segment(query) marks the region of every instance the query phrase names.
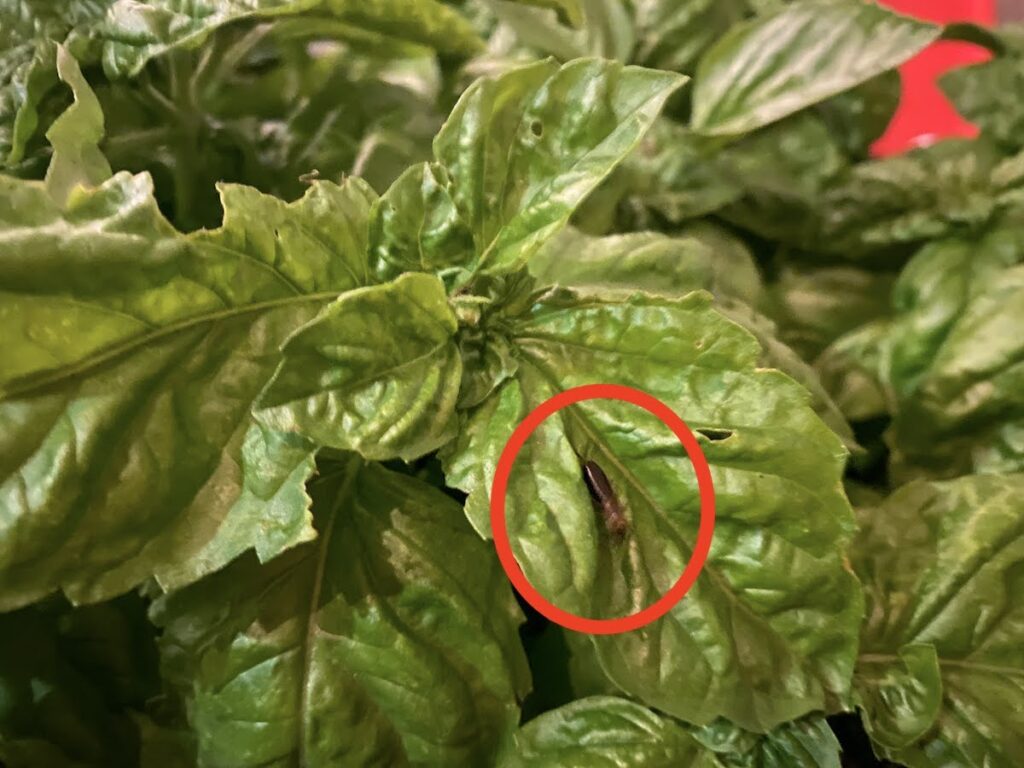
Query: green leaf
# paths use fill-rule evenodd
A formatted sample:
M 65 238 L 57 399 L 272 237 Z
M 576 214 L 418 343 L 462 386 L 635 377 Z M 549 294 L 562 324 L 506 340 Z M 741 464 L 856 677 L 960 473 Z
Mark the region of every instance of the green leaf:
M 501 30 L 510 30 L 518 47 L 527 49 L 531 54 L 552 55 L 563 61 L 590 56 L 629 62 L 636 40 L 631 8 L 620 0 L 580 0 L 577 7 L 581 13 L 579 23 L 568 26 L 562 23 L 553 9 L 532 6 L 552 5 L 559 0 L 488 0 L 487 6 L 502 24 Z M 501 41 L 501 31 L 491 36 L 494 41 Z
M 784 266 L 767 290 L 763 310 L 777 324 L 780 338 L 807 359 L 812 360 L 837 338 L 874 319 L 889 313 L 890 299 L 894 277 L 884 272 L 870 271 L 848 266 L 806 267 L 808 266 Z
M 817 219 L 822 197 L 848 164 L 841 148 L 823 120 L 807 110 L 756 131 L 723 147 L 720 140 L 700 136 L 680 126 L 662 122 L 644 143 L 641 153 L 627 166 L 641 177 L 636 193 L 636 204 L 651 208 L 673 224 L 714 212 L 745 228 L 772 239 L 788 239 L 784 236 L 820 226 Z
M 1024 111 L 1019 100 L 1011 96 L 1024 86 L 1024 36 L 1019 25 L 1005 25 L 994 31 L 1006 45 L 1006 51 L 990 60 L 970 66 L 957 68 L 943 74 L 939 81 L 942 90 L 953 103 L 958 113 L 979 127 L 984 134 L 995 141 L 1005 152 L 1014 153 L 1024 149 L 1024 141 L 1021 137 L 1024 129 Z
M 903 487 L 867 515 L 853 551 L 854 565 L 864 584 L 868 607 L 855 681 L 874 741 L 886 757 L 915 768 L 955 765 L 1002 768 L 1020 765 L 1024 757 L 1024 616 L 1018 596 L 1024 585 L 1024 520 L 1020 513 L 1024 474 L 967 477 L 944 483 L 915 482 Z
M 440 279 L 421 273 L 408 273 L 390 283 L 350 292 L 289 338 L 283 348 L 283 361 L 256 404 L 256 415 L 263 424 L 280 431 L 299 434 L 321 445 L 356 451 L 372 460 L 399 457 L 409 460 L 439 448 L 455 434 L 455 406 L 463 367 L 455 340 L 457 322 Z
M 923 248 L 905 268 L 893 292 L 896 312 L 889 335 L 888 379 L 895 393 L 897 408 L 890 439 L 894 451 L 893 462 L 898 476 L 950 477 L 967 472 L 1018 471 L 1024 468 L 1024 401 L 1021 397 L 1022 372 L 1019 362 L 1024 351 L 1020 335 L 1012 331 L 1024 307 L 1024 245 L 1018 224 L 1011 220 L 980 237 L 939 241 Z
M 821 354 L 815 364 L 823 385 L 833 401 L 850 422 L 864 421 L 891 413 L 894 408 L 892 404 L 894 399 L 889 390 L 888 379 L 890 322 L 883 318 L 866 324 L 840 337 Z
M 824 717 L 818 713 L 783 724 L 766 734 L 760 735 L 747 732 L 726 721 L 719 720 L 704 728 L 693 731 L 695 738 L 718 755 L 718 759 L 729 768 L 840 768 L 840 745 Z
M 459 274 L 460 265 L 468 263 L 472 257 L 474 247 L 472 234 L 456 208 L 451 191 L 451 180 L 443 166 L 433 163 L 424 163 L 410 168 L 398 178 L 378 201 L 373 212 L 370 231 L 371 255 L 378 278 L 382 280 L 392 279 L 408 271 L 435 272 L 451 280 Z
M 741 242 L 735 248 L 718 248 L 725 237 L 712 224 L 703 224 L 674 237 L 652 232 L 642 232 L 602 237 L 591 237 L 569 227 L 551 240 L 530 259 L 529 269 L 541 284 L 583 288 L 606 295 L 627 294 L 638 291 L 678 298 L 696 289 L 706 289 L 718 295 L 734 295 L 746 299 L 757 293 L 760 279 L 754 260 Z
M 254 766 L 270 764 L 316 766 L 411 765 L 490 765 L 502 736 L 518 722 L 518 702 L 529 688 L 529 675 L 516 630 L 522 618 L 495 557 L 467 526 L 456 503 L 422 482 L 355 459 L 325 467 L 323 476 L 312 484 L 318 538 L 262 566 L 248 556 L 203 581 L 161 601 L 154 614 L 161 627 L 165 674 L 189 701 L 189 720 L 199 740 L 199 766 Z
M 454 55 L 469 55 L 480 51 L 482 44 L 469 23 L 453 9 L 436 0 L 246 0 L 220 0 L 196 3 L 186 0 L 115 0 L 100 31 L 104 39 L 103 64 L 109 76 L 116 77 L 136 76 L 148 61 L 175 48 L 199 46 L 216 28 L 243 20 L 272 20 L 284 17 L 298 19 L 311 34 L 318 28 L 321 36 L 362 39 L 377 37 L 390 38 L 423 44 Z
M 549 60 L 517 68 L 495 78 L 481 78 L 465 91 L 434 142 L 436 165 L 400 183 L 383 196 L 377 215 L 404 208 L 417 213 L 385 226 L 374 224 L 373 253 L 387 253 L 390 264 L 444 263 L 474 271 L 485 268 L 507 270 L 530 256 L 564 225 L 577 206 L 639 142 L 670 94 L 686 80 L 682 76 L 593 59 L 582 59 L 560 66 Z M 420 184 L 425 199 L 441 196 L 442 207 L 434 220 L 430 205 L 412 205 L 409 190 Z M 442 256 L 418 252 L 426 237 L 437 238 L 445 245 Z M 465 229 L 472 239 L 472 250 L 462 250 Z M 460 221 L 452 221 L 452 206 Z M 419 233 L 426 221 L 427 234 Z
M 595 696 L 576 701 L 540 716 L 519 729 L 497 763 L 498 768 L 539 768 L 555 765 L 565 768 L 659 768 L 672 765 L 683 765 L 695 768 L 721 768 L 713 755 L 705 749 L 680 725 L 640 705 L 622 698 L 606 696 Z
M 820 418 L 833 430 L 851 452 L 858 452 L 860 448 L 857 443 L 852 430 L 842 413 L 823 385 L 816 370 L 792 349 L 779 339 L 775 324 L 769 319 L 744 303 L 726 299 L 721 304 L 720 311 L 754 335 L 762 349 L 760 364 L 783 372 L 806 388 L 811 397 L 811 405 Z
M 634 3 L 637 29 L 638 44 L 633 56 L 635 62 L 650 67 L 688 73 L 692 73 L 701 57 L 716 41 L 748 15 L 747 0 L 692 0 L 682 3 L 671 0 L 640 0 Z
M 743 246 L 729 248 L 727 237 L 712 224 L 702 223 L 690 227 L 682 236 L 674 238 L 654 233 L 638 233 L 600 238 L 588 237 L 572 230 L 564 231 L 531 259 L 530 269 L 542 282 L 581 289 L 607 297 L 625 298 L 637 291 L 677 298 L 702 288 L 714 292 L 719 299 L 719 310 L 754 334 L 763 349 L 761 364 L 781 370 L 803 384 L 812 394 L 816 411 L 850 448 L 857 447 L 851 429 L 821 384 L 815 371 L 777 337 L 774 324 L 741 301 L 745 294 L 756 296 L 760 279 L 751 255 Z
M 557 11 L 560 18 L 567 22 L 570 26 L 579 27 L 584 23 L 584 5 L 588 0 L 513 0 L 517 4 Z
M 735 27 L 704 55 L 697 70 L 693 99 L 692 128 L 701 133 L 712 135 L 734 135 L 752 131 L 873 78 L 912 57 L 939 36 L 942 28 L 893 13 L 873 3 L 808 1 L 789 3 L 785 8 Z
M 868 654 L 860 660 L 855 678 L 860 700 L 859 704 L 873 741 L 889 750 L 898 750 L 909 746 L 920 739 L 935 722 L 942 705 L 942 675 L 935 648 L 931 643 L 910 643 L 899 648 L 897 654 Z
M 900 103 L 902 83 L 898 70 L 890 70 L 815 106 L 815 111 L 825 122 L 834 141 L 838 141 L 847 156 L 855 160 L 865 160 L 869 158 L 872 144 L 885 133 Z
M 0 178 L 5 205 L 0 213 L 0 282 L 5 358 L 0 375 L 0 507 L 4 510 L 0 548 L 0 608 L 9 610 L 61 588 L 75 603 L 97 601 L 123 592 L 154 576 L 162 588 L 174 589 L 221 567 L 250 547 L 264 560 L 313 535 L 303 483 L 312 471 L 312 445 L 262 427 L 250 417 L 250 406 L 279 364 L 278 345 L 334 298 L 366 280 L 365 226 L 373 193 L 355 179 L 342 187 L 319 183 L 301 200 L 289 205 L 244 187 L 224 186 L 225 227 L 186 238 L 175 232 L 156 210 L 149 177 L 121 174 L 94 190 L 78 192 L 65 210 L 57 207 L 41 184 Z
M 110 178 L 112 172 L 109 164 L 98 147 L 104 132 L 104 119 L 98 100 L 83 76 L 75 59 L 63 46 L 58 46 L 57 67 L 59 77 L 73 90 L 75 101 L 48 129 L 46 136 L 53 147 L 53 157 L 46 173 L 46 185 L 52 197 L 63 206 L 77 186 L 95 187 Z
M 691 593 L 661 621 L 632 633 L 595 639 L 602 666 L 617 686 L 650 705 L 691 722 L 705 723 L 723 715 L 757 732 L 824 706 L 847 690 L 860 611 L 857 584 L 843 564 L 841 552 L 853 523 L 840 481 L 846 451 L 810 408 L 808 392 L 783 374 L 758 367 L 762 351 L 753 337 L 713 308 L 706 293 L 675 299 L 639 294 L 621 299 L 571 291 L 553 291 L 536 305 L 504 322 L 519 363 L 515 375 L 469 414 L 459 438 L 442 452 L 448 483 L 468 492 L 467 513 L 478 531 L 489 536 L 488 497 L 497 457 L 512 431 L 530 409 L 557 392 L 597 381 L 631 385 L 662 399 L 695 429 L 711 468 L 718 496 L 715 539 L 706 567 Z M 507 502 L 508 534 L 517 560 L 533 586 L 563 609 L 596 617 L 622 616 L 650 604 L 677 580 L 692 550 L 698 523 L 696 478 L 677 441 L 656 417 L 617 401 L 595 400 L 569 408 L 546 420 L 524 447 L 510 474 Z M 599 461 L 624 504 L 632 533 L 617 547 L 600 525 L 581 477 L 581 458 Z
M 36 131 L 40 120 L 39 109 L 44 96 L 58 83 L 57 63 L 57 46 L 64 41 L 71 45 L 74 53 L 78 52 L 80 42 L 68 36 L 76 25 L 90 25 L 101 19 L 106 10 L 107 2 L 92 0 L 69 0 L 59 3 L 13 1 L 0 5 L 0 155 L 7 166 L 14 166 L 24 158 L 27 143 Z

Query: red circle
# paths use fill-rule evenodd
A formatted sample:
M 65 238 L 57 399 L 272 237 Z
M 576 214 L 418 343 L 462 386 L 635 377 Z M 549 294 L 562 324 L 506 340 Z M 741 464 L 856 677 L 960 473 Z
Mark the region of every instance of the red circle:
M 548 619 L 574 631 L 601 635 L 616 634 L 640 628 L 666 614 L 692 587 L 704 565 L 711 546 L 714 524 L 714 490 L 709 466 L 696 438 L 681 418 L 669 407 L 653 396 L 631 387 L 611 384 L 592 384 L 576 387 L 559 393 L 540 404 L 516 427 L 500 455 L 491 489 L 490 514 L 492 533 L 499 560 L 514 587 L 529 604 Z M 700 521 L 693 553 L 680 577 L 666 593 L 648 607 L 624 617 L 608 619 L 595 619 L 580 616 L 559 608 L 544 598 L 527 580 L 514 557 L 510 544 L 506 525 L 505 500 L 509 475 L 519 451 L 536 428 L 547 418 L 563 408 L 578 402 L 593 399 L 615 399 L 636 405 L 656 416 L 670 428 L 682 445 L 695 470 L 700 496 Z

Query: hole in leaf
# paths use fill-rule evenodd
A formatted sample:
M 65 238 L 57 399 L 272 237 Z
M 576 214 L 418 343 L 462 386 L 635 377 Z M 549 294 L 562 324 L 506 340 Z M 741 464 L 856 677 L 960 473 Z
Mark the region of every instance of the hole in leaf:
M 531 131 L 535 136 L 540 137 L 543 135 L 543 124 L 538 120 L 533 120 L 530 126 Z
M 733 434 L 732 430 L 711 428 L 702 428 L 694 430 L 711 441 L 720 441 L 728 439 Z

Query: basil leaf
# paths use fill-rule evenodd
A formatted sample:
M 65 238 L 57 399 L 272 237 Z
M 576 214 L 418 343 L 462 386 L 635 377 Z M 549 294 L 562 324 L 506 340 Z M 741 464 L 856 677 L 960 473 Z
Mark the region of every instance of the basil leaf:
M 243 187 L 223 187 L 224 228 L 183 238 L 156 211 L 149 178 L 121 173 L 94 190 L 78 190 L 64 210 L 55 204 L 41 184 L 0 177 L 4 206 L 0 214 L 0 288 L 7 320 L 3 325 L 5 360 L 0 375 L 0 502 L 5 510 L 6 535 L 0 553 L 0 606 L 10 610 L 61 588 L 74 602 L 98 601 L 121 593 L 154 576 L 164 589 L 174 589 L 219 568 L 250 547 L 264 560 L 311 536 L 304 482 L 313 470 L 311 444 L 262 427 L 250 417 L 250 406 L 279 363 L 278 345 L 334 298 L 366 280 L 365 229 L 372 193 L 360 182 L 315 185 L 303 199 L 290 205 Z
M 676 237 L 650 232 L 642 232 L 603 237 L 591 237 L 569 227 L 553 238 L 529 260 L 529 269 L 541 284 L 581 288 L 607 295 L 623 295 L 637 291 L 678 297 L 697 289 L 706 289 L 716 294 L 734 295 L 744 299 L 755 298 L 760 288 L 760 277 L 752 257 L 741 241 L 729 241 L 728 235 L 708 223 L 693 227 Z
M 846 451 L 810 408 L 806 391 L 780 372 L 758 368 L 761 350 L 753 337 L 717 312 L 702 293 L 676 300 L 639 294 L 626 299 L 558 290 L 507 323 L 519 362 L 515 375 L 469 414 L 460 436 L 442 452 L 448 483 L 468 492 L 467 513 L 479 532 L 489 536 L 488 496 L 497 456 L 514 428 L 532 407 L 559 391 L 598 380 L 640 387 L 675 409 L 698 434 L 718 490 L 716 540 L 703 573 L 691 593 L 663 619 L 640 631 L 594 639 L 605 671 L 617 686 L 648 704 L 696 724 L 722 716 L 759 731 L 822 707 L 846 692 L 860 610 L 856 584 L 840 554 L 853 523 L 839 483 Z M 622 616 L 649 605 L 679 577 L 692 549 L 698 521 L 696 481 L 677 441 L 654 416 L 616 401 L 584 402 L 547 419 L 523 448 L 509 478 L 506 524 L 514 553 L 532 585 L 563 609 L 597 617 Z M 581 476 L 580 457 L 596 459 L 605 469 L 626 508 L 632 532 L 620 548 L 600 528 Z M 783 607 L 800 603 L 798 615 Z
M 907 60 L 938 38 L 942 28 L 893 13 L 873 3 L 821 2 L 817 0 L 790 3 L 782 9 L 734 27 L 704 55 L 697 70 L 693 99 L 692 128 L 701 133 L 712 135 L 734 135 L 752 131 L 873 78 Z
M 890 274 L 847 266 L 805 267 L 807 266 L 784 266 L 768 290 L 763 306 L 765 312 L 778 326 L 780 339 L 809 360 L 813 360 L 830 344 L 841 336 L 878 317 L 888 314 L 894 277 Z
M 950 477 L 969 471 L 1016 471 L 1024 467 L 1024 450 L 1020 437 L 1024 415 L 1019 394 L 1021 342 L 1017 334 L 1004 330 L 1012 327 L 1024 306 L 1024 242 L 1017 227 L 1010 221 L 973 240 L 960 239 L 939 241 L 922 249 L 906 267 L 893 292 L 897 312 L 889 333 L 889 379 L 898 403 L 891 436 L 894 468 L 898 476 Z
M 299 434 L 321 445 L 357 451 L 368 458 L 415 458 L 438 448 L 455 434 L 455 406 L 463 367 L 454 338 L 458 325 L 440 280 L 427 274 L 409 273 L 390 283 L 350 292 L 322 312 L 317 318 L 293 334 L 284 345 L 282 363 L 255 405 L 257 418 L 272 429 Z
M 498 762 L 498 768 L 520 768 L 549 766 L 555 764 L 568 768 L 582 768 L 592 766 L 621 766 L 625 768 L 657 768 L 668 765 L 686 765 L 695 768 L 722 768 L 712 754 L 700 746 L 680 725 L 636 703 L 617 697 L 594 696 L 576 701 L 542 715 L 520 728 Z
M 311 34 L 317 28 L 321 36 L 363 39 L 376 36 L 424 44 L 446 53 L 468 55 L 481 50 L 482 44 L 469 23 L 451 8 L 436 0 L 291 0 L 217 0 L 211 4 L 168 0 L 114 0 L 102 27 L 104 41 L 103 66 L 111 77 L 136 76 L 148 61 L 178 47 L 196 47 L 217 28 L 241 20 L 272 20 L 290 16 L 301 22 Z
M 953 103 L 958 113 L 979 127 L 984 134 L 993 140 L 1007 153 L 1015 153 L 1024 148 L 1021 138 L 1021 129 L 1024 125 L 1024 112 L 1019 101 L 1011 97 L 1024 85 L 1024 36 L 1019 25 L 1006 24 L 994 31 L 1007 50 L 988 61 L 955 69 L 945 73 L 938 79 L 941 89 Z
M 678 75 L 585 58 L 560 66 L 549 60 L 514 69 L 495 78 L 481 78 L 465 91 L 434 142 L 436 166 L 411 171 L 383 196 L 375 214 L 373 250 L 390 265 L 441 264 L 473 271 L 514 267 L 528 257 L 563 226 L 582 199 L 637 145 L 670 94 L 686 80 Z M 421 250 L 434 242 L 442 243 L 441 256 Z M 410 199 L 418 187 L 425 201 L 419 206 Z M 472 249 L 464 250 L 467 235 L 472 241 Z M 573 112 L 565 109 L 567 102 L 577 105 Z M 392 211 L 409 211 L 400 217 Z
M 704 728 L 693 731 L 695 738 L 717 754 L 723 765 L 732 768 L 840 768 L 840 745 L 824 717 L 820 713 L 781 725 L 766 734 L 756 734 L 745 731 L 726 721 L 719 720 Z
M 670 0 L 637 0 L 634 4 L 636 11 L 636 24 L 638 31 L 638 45 L 633 57 L 637 63 L 656 68 L 688 73 L 693 72 L 702 55 L 734 25 L 743 20 L 748 11 L 746 0 L 693 0 L 684 4 Z
M 103 115 L 99 103 L 82 74 L 76 61 L 62 45 L 57 51 L 57 68 L 59 76 L 74 91 L 75 103 L 53 122 L 46 135 L 53 148 L 53 157 L 46 173 L 46 187 L 57 203 L 64 204 L 76 186 L 96 186 L 110 178 L 112 172 L 109 164 L 98 147 L 103 135 Z
M 91 0 L 70 0 L 57 4 L 38 2 L 9 2 L 0 7 L 0 154 L 7 166 L 14 166 L 23 160 L 27 144 L 37 129 L 40 120 L 39 109 L 44 96 L 58 81 L 57 64 L 57 48 L 60 43 L 67 43 L 75 55 L 83 50 L 85 41 L 81 35 L 70 35 L 77 26 L 89 26 L 102 18 L 108 3 Z
M 1019 505 L 1024 491 L 1024 474 L 969 476 L 943 483 L 915 482 L 903 487 L 866 515 L 853 552 L 854 565 L 864 584 L 868 607 L 855 681 L 874 742 L 884 756 L 915 768 L 948 765 L 1012 767 L 1024 760 L 1024 651 L 1024 616 L 1017 595 L 1024 561 L 1024 533 Z
M 318 540 L 293 549 L 263 566 L 248 556 L 205 580 L 160 601 L 153 614 L 164 631 L 161 642 L 166 677 L 189 701 L 189 720 L 199 740 L 199 766 L 256 766 L 275 761 L 308 766 L 417 765 L 491 765 L 501 738 L 519 720 L 518 702 L 529 688 L 529 674 L 516 632 L 521 616 L 496 558 L 466 525 L 455 502 L 421 482 L 354 459 L 327 466 L 312 487 Z

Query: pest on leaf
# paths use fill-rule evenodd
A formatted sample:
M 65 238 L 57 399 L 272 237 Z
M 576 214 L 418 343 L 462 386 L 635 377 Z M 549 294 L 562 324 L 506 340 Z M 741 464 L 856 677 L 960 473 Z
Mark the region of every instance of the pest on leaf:
M 628 523 L 621 504 L 613 489 L 607 476 L 603 470 L 595 461 L 588 460 L 583 463 L 583 475 L 592 499 L 595 505 L 601 513 L 607 530 L 614 540 L 618 542 L 624 538 L 628 531 Z

